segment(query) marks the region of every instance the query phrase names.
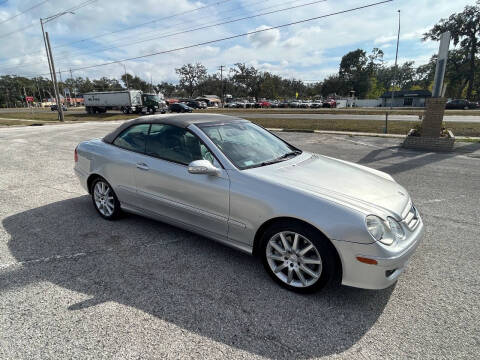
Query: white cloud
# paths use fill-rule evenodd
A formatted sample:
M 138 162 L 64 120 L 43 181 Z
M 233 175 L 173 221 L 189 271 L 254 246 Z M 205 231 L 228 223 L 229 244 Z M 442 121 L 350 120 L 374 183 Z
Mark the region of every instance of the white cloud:
M 261 31 L 256 33 L 250 34 L 247 36 L 249 41 L 251 42 L 253 46 L 257 47 L 266 47 L 274 45 L 277 43 L 280 37 L 280 32 L 278 29 L 274 29 L 266 31 L 262 31 L 263 30 L 270 29 L 270 26 L 262 25 L 258 27 L 253 31 Z
M 420 42 L 421 35 L 440 19 L 462 10 L 472 0 L 404 0 L 347 14 L 339 15 L 280 29 L 260 32 L 249 36 L 146 58 L 123 62 L 129 71 L 148 79 L 151 74 L 154 81 L 176 81 L 175 68 L 187 62 L 201 62 L 213 73 L 220 64 L 230 66 L 238 62 L 256 64 L 266 70 L 289 77 L 308 79 L 322 78 L 337 71 L 342 54 L 359 47 L 368 50 L 374 47 L 381 47 L 385 52 L 386 61 L 394 60 L 397 23 L 397 8 L 402 9 L 402 32 L 400 46 L 400 59 L 415 60 L 417 65 L 429 59 L 438 47 L 438 42 Z M 142 0 L 142 6 L 131 0 L 101 1 L 77 11 L 75 15 L 65 15 L 47 24 L 46 30 L 50 33 L 57 69 L 65 70 L 177 48 L 246 32 L 252 29 L 265 29 L 269 27 L 342 10 L 366 4 L 366 0 L 347 0 L 340 2 L 331 1 L 231 24 L 169 36 L 173 33 L 254 14 L 265 11 L 265 3 L 255 3 L 251 0 L 233 0 L 223 3 L 219 0 L 202 3 L 190 0 Z M 29 75 L 49 73 L 38 19 L 78 4 L 78 0 L 64 0 L 60 3 L 53 1 L 0 26 L 0 74 L 13 73 L 20 75 Z M 92 69 L 75 71 L 74 75 L 94 77 L 103 76 L 120 77 L 124 70 L 122 65 L 115 64 Z M 24 0 L 11 0 L 0 6 L 0 21 L 18 13 L 19 9 L 25 9 Z M 214 3 L 214 7 L 178 16 L 176 14 Z M 1 36 L 30 24 L 30 28 L 3 38 Z M 282 8 L 280 0 L 271 0 L 266 4 L 274 8 Z M 132 26 L 155 19 L 159 20 L 142 27 Z M 95 37 L 129 27 L 129 31 L 122 31 L 99 37 Z M 73 43 L 79 39 L 94 38 L 78 43 Z M 103 49 L 120 46 L 109 50 Z

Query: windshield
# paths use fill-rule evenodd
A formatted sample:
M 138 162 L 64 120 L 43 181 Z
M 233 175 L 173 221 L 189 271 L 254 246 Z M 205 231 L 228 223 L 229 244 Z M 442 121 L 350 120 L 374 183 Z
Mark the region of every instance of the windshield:
M 266 130 L 250 122 L 237 122 L 239 123 L 218 124 L 212 125 L 208 124 L 198 125 L 205 133 L 226 156 L 240 169 L 246 169 L 254 167 L 263 166 L 282 161 L 295 156 L 302 152 L 290 146 Z
M 159 96 L 157 95 L 146 95 L 146 98 L 149 100 L 159 102 L 160 100 Z

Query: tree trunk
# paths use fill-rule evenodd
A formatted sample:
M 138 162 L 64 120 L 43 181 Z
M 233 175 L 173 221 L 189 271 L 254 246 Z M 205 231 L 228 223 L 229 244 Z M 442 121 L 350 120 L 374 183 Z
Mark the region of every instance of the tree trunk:
M 477 48 L 477 41 L 475 36 L 472 40 L 472 43 L 470 55 L 470 65 L 469 76 L 468 80 L 469 82 L 467 90 L 467 99 L 470 100 L 472 99 L 472 95 L 475 77 L 475 59 Z

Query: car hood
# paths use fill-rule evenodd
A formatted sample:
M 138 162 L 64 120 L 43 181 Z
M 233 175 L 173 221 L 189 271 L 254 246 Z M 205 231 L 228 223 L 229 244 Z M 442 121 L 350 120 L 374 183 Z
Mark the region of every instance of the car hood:
M 393 215 L 399 221 L 402 217 L 402 213 L 407 206 L 410 200 L 408 193 L 402 186 L 395 182 L 391 176 L 383 172 L 353 163 L 324 156 L 304 152 L 295 158 L 283 162 L 249 170 L 256 176 L 275 183 L 312 193 L 316 195 L 354 208 L 360 211 L 380 215 Z

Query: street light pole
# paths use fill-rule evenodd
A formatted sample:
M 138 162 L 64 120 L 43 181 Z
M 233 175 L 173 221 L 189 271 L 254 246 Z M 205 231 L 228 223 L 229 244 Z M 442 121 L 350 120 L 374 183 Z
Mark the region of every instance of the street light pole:
M 392 88 L 391 107 L 390 106 L 391 110 L 393 108 L 394 94 L 395 89 L 394 89 L 397 72 L 398 50 L 399 48 L 400 24 L 400 15 L 401 11 L 399 9 L 398 12 L 398 31 L 397 35 L 396 54 L 395 61 L 394 72 L 392 82 Z
M 41 18 L 40 20 L 42 32 L 46 50 L 47 58 L 49 66 L 50 73 L 54 89 L 57 106 L 60 121 L 63 122 L 64 120 L 64 116 L 62 107 L 60 103 L 60 99 L 57 80 L 56 81 L 56 76 L 54 66 L 54 61 L 49 41 L 48 33 L 44 32 L 44 25 L 50 21 L 57 19 L 59 17 L 69 13 L 74 14 L 73 12 L 69 11 L 64 11 L 43 19 Z
M 45 48 L 46 51 L 49 68 L 50 73 L 52 81 L 53 82 L 52 68 L 47 45 L 44 28 L 43 24 L 44 24 L 42 17 L 40 20 L 43 37 Z
M 129 89 L 128 78 L 126 70 L 126 68 L 125 64 L 121 63 L 120 63 L 124 68 L 125 80 L 127 88 L 127 90 Z
M 225 67 L 226 66 L 222 65 L 218 68 L 220 71 L 221 89 L 221 93 L 222 109 L 224 106 L 224 100 L 225 102 L 224 95 L 224 90 L 223 75 L 223 71 Z
M 62 104 L 60 102 L 60 97 L 58 85 L 56 75 L 55 69 L 53 61 L 52 61 L 52 70 L 54 86 L 57 108 L 59 114 L 60 120 L 62 123 L 64 121 L 64 117 Z M 46 37 L 47 44 L 48 50 L 48 54 L 52 59 L 53 60 L 49 38 L 48 32 L 45 33 Z

